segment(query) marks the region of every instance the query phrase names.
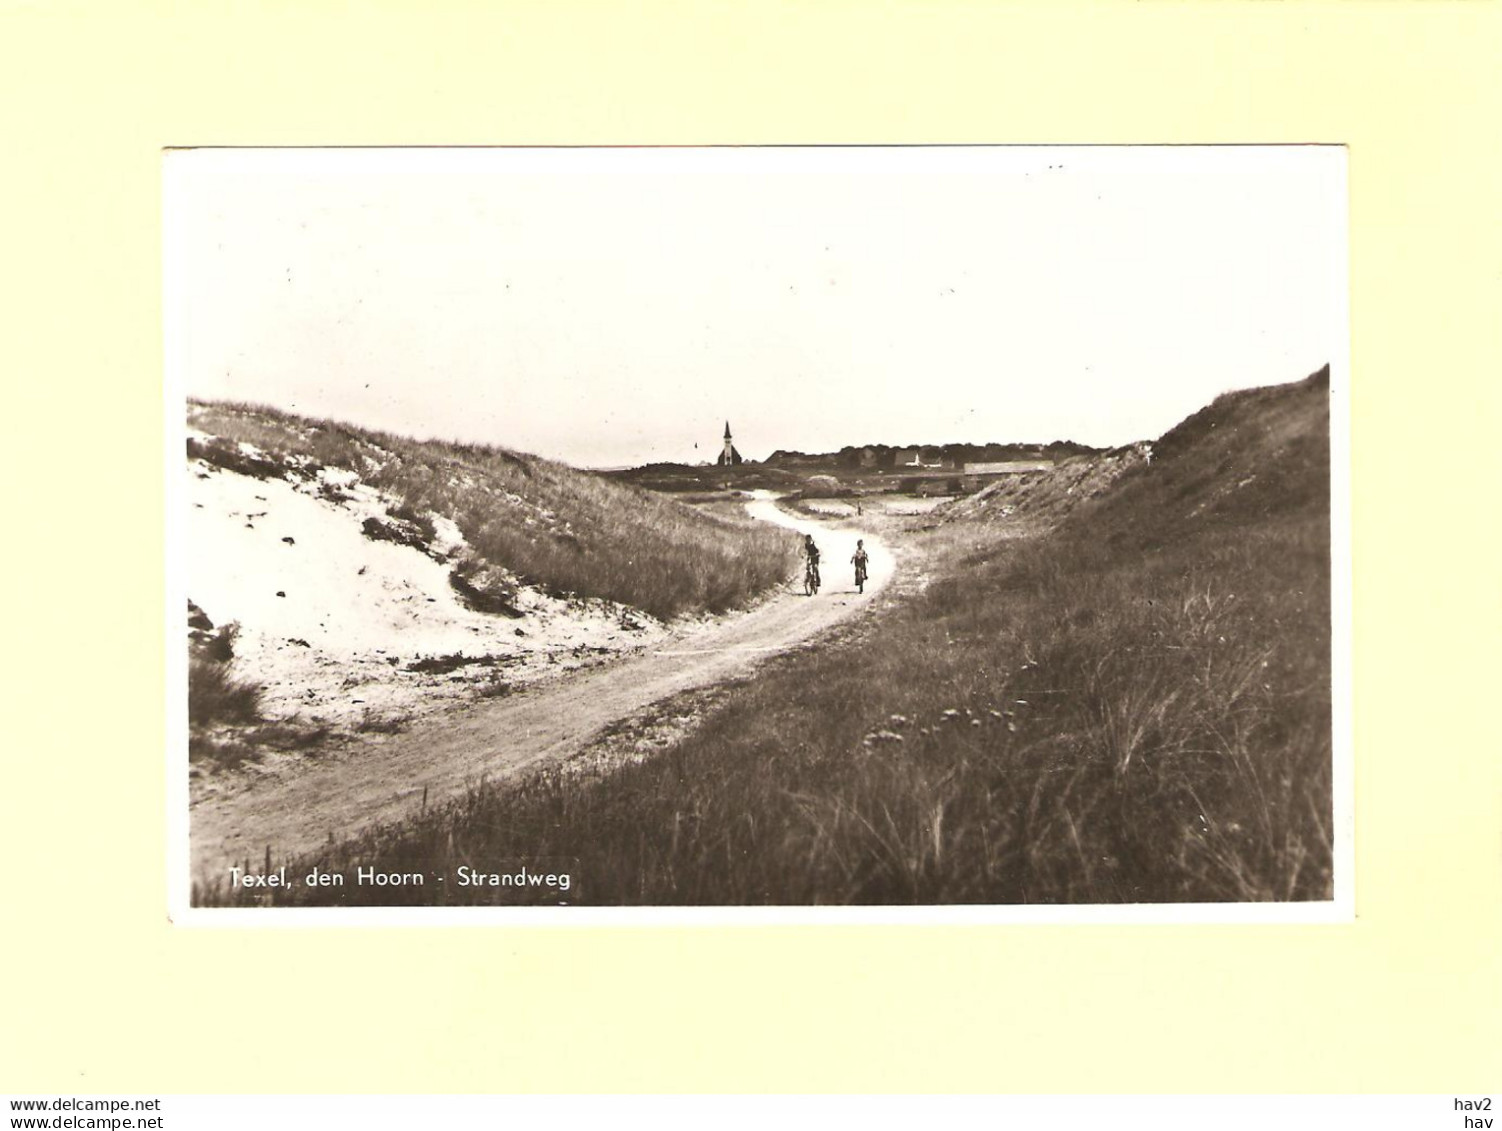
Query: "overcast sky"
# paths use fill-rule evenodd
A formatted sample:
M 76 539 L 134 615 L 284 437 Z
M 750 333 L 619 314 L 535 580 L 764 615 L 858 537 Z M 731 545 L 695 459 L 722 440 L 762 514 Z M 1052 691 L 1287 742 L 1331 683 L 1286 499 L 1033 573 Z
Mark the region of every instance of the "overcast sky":
M 190 396 L 248 400 L 408 435 L 484 441 L 589 466 L 713 458 L 728 417 L 741 452 L 758 459 L 779 448 L 826 452 L 848 444 L 1074 440 L 1106 446 L 1156 436 L 1224 390 L 1296 380 L 1345 354 L 1345 158 L 1338 148 L 939 148 L 512 150 L 196 150 L 167 155 L 165 208 L 169 365 Z

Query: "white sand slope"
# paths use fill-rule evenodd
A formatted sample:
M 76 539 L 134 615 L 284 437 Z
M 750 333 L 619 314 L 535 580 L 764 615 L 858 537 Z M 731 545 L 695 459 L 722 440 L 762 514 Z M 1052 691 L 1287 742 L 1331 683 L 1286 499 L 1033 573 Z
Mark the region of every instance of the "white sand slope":
M 188 595 L 216 625 L 238 621 L 233 674 L 265 686 L 264 707 L 272 718 L 299 714 L 308 721 L 338 725 L 426 713 L 498 679 L 518 685 L 653 643 L 663 635 L 664 627 L 643 613 L 602 601 L 563 601 L 524 587 L 516 600 L 520 619 L 466 609 L 449 584 L 449 565 L 415 548 L 365 537 L 361 525 L 369 517 L 383 517 L 393 501 L 357 481 L 353 473 L 323 469 L 316 480 L 259 479 L 189 460 Z M 463 550 L 463 538 L 452 522 L 435 517 L 438 536 L 432 552 L 447 559 Z M 490 662 L 425 673 L 406 670 L 419 658 L 490 657 Z M 343 499 L 326 498 L 325 485 Z

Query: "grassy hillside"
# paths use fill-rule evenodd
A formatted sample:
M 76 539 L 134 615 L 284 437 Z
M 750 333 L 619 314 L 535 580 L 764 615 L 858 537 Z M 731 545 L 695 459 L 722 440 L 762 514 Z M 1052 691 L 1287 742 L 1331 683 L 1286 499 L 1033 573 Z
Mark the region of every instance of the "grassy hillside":
M 941 522 L 1002 523 L 1013 532 L 1045 532 L 1055 527 L 1074 510 L 1112 488 L 1118 479 L 1138 465 L 1146 462 L 1147 445 L 1135 445 L 1097 454 L 1069 457 L 1045 473 L 1005 477 L 993 482 L 973 496 L 960 498 L 944 506 L 939 516 Z
M 452 519 L 462 534 L 469 552 L 455 567 L 453 584 L 476 608 L 503 613 L 516 583 L 531 584 L 552 594 L 603 598 L 637 608 L 664 619 L 691 612 L 720 612 L 743 605 L 761 591 L 784 580 L 795 568 L 796 540 L 761 524 L 710 515 L 639 489 L 540 458 L 486 446 L 410 440 L 243 404 L 194 402 L 189 409 L 190 425 L 212 439 L 190 442 L 190 453 L 226 469 L 260 477 L 308 476 L 321 467 L 342 469 L 400 502 L 366 532 L 369 537 L 405 542 L 419 549 L 433 542 L 432 516 Z
M 486 868 L 499 861 L 572 859 L 575 903 L 663 904 L 1223 901 L 1322 899 L 1332 894 L 1328 379 L 1320 373 L 1302 383 L 1226 396 L 1172 430 L 1098 494 L 1039 527 L 1022 509 L 947 522 L 921 535 L 907 559 L 931 580 L 896 594 L 825 647 L 785 656 L 722 698 L 699 728 L 660 755 L 590 777 L 563 768 L 509 790 L 479 789 L 465 801 L 322 852 L 323 866 L 447 872 L 465 863 Z M 516 902 L 517 892 L 447 886 L 444 898 Z M 402 901 L 415 889 L 366 890 L 363 899 Z M 339 898 L 291 888 L 294 901 Z
M 1092 536 L 1123 548 L 1149 549 L 1203 530 L 1329 513 L 1328 368 L 1295 384 L 1227 393 L 1155 441 L 1067 459 L 1045 474 L 1004 479 L 945 508 L 943 521 L 1000 523 L 1012 530 L 1051 530 L 1077 511 L 1083 511 Z

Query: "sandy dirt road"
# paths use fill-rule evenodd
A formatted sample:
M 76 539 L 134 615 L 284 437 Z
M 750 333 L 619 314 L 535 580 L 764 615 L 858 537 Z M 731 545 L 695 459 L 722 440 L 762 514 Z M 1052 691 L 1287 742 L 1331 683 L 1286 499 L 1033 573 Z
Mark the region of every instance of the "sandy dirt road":
M 545 762 L 566 759 L 586 746 L 602 729 L 672 695 L 741 674 L 766 656 L 785 650 L 857 611 L 891 578 L 895 564 L 888 549 L 863 531 L 839 529 L 786 512 L 768 493 L 760 492 L 746 507 L 753 517 L 814 535 L 822 551 L 824 588 L 813 599 L 803 595 L 801 580 L 753 610 L 715 624 L 684 629 L 642 654 L 503 699 L 492 699 L 422 721 L 407 732 L 327 760 L 305 762 L 255 780 L 242 791 L 203 798 L 189 811 L 192 877 L 211 883 L 225 879 L 230 863 L 259 862 L 269 846 L 275 859 L 286 859 L 378 824 L 400 819 L 420 805 L 426 790 L 428 805 L 441 803 L 484 779 L 497 782 Z M 854 592 L 852 558 L 857 537 L 864 537 L 871 563 L 864 594 Z

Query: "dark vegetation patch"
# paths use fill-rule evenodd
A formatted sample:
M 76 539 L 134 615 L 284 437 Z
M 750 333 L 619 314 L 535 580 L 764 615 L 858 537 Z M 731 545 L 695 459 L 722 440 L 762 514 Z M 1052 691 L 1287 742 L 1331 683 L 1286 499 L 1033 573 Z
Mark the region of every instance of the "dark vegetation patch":
M 230 676 L 227 663 L 204 656 L 195 656 L 190 659 L 189 680 L 189 719 L 198 727 L 212 727 L 217 725 L 255 723 L 260 721 L 260 686 Z
M 240 450 L 238 444 L 226 439 L 215 437 L 205 443 L 194 438 L 187 439 L 187 454 L 189 459 L 199 459 L 214 467 L 259 479 L 277 479 L 285 477 L 287 469 L 284 465 L 272 460 Z
M 941 464 L 956 468 L 967 462 L 993 462 L 1065 458 L 1096 453 L 1098 449 L 1066 440 L 1040 444 L 1002 443 L 955 443 L 931 445 L 849 445 L 834 453 L 808 453 L 779 450 L 767 458 L 767 464 L 778 467 L 795 467 L 824 469 L 829 471 L 873 469 L 901 471 L 899 455 L 911 458 L 915 453 L 923 464 Z
M 215 627 L 212 621 L 202 609 L 189 599 L 188 604 L 188 629 L 203 632 L 212 631 Z
M 394 717 L 374 715 L 368 715 L 354 725 L 354 732 L 364 734 L 396 734 L 405 731 L 410 724 L 410 719 L 403 717 Z
M 334 483 L 327 480 L 320 480 L 317 489 L 318 496 L 324 500 L 338 504 L 353 500 L 356 496 Z
M 332 735 L 330 728 L 291 721 L 263 722 L 253 726 L 210 733 L 190 732 L 189 752 L 191 764 L 208 764 L 227 769 L 263 759 L 269 753 L 315 753 Z
M 475 690 L 477 695 L 483 699 L 506 697 L 514 693 L 515 686 L 504 679 L 497 673 L 492 675 L 490 679 L 476 686 Z
M 426 529 L 417 522 L 393 517 L 381 518 L 369 515 L 362 523 L 362 532 L 366 538 L 376 541 L 384 541 L 413 548 L 426 555 L 431 556 L 431 546 L 434 536 L 433 525 L 430 519 L 426 521 Z
M 729 469 L 717 467 L 660 462 L 633 468 L 599 473 L 605 477 L 652 491 L 680 497 L 710 496 L 732 490 L 739 492 L 766 489 L 779 491 L 796 490 L 803 481 L 803 475 L 762 464 L 742 464 Z
M 420 658 L 408 664 L 404 670 L 410 672 L 426 674 L 445 674 L 468 666 L 485 666 L 490 667 L 515 662 L 517 657 L 488 655 L 476 656 L 467 656 L 456 653 L 442 656 Z
M 454 567 L 448 575 L 449 584 L 464 605 L 474 611 L 520 619 L 524 614 L 517 606 L 518 584 L 508 573 L 473 558 L 467 558 Z

